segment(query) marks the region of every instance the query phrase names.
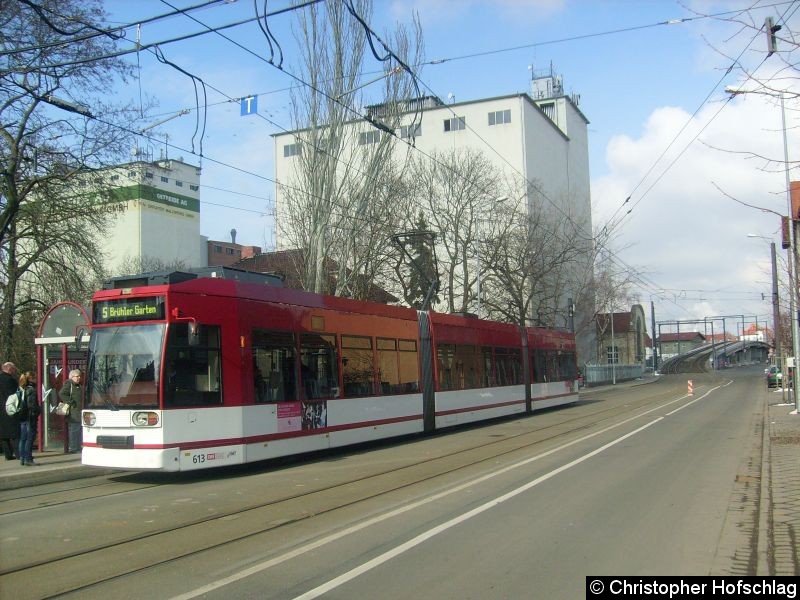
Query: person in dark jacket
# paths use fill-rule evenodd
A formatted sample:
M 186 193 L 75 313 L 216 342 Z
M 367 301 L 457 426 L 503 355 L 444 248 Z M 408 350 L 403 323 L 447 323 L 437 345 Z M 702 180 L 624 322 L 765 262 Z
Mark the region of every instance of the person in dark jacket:
M 83 392 L 81 387 L 82 373 L 80 369 L 75 369 L 69 372 L 69 378 L 59 392 L 59 400 L 69 405 L 70 409 L 69 414 L 65 417 L 68 427 L 68 453 L 72 454 L 81 452 L 81 441 L 82 433 L 81 412 L 83 408 Z
M 2 405 L 0 408 L 0 442 L 6 460 L 13 460 L 17 454 L 20 431 L 20 424 L 17 415 L 9 416 L 5 410 L 5 403 L 8 396 L 16 392 L 18 388 L 17 375 L 17 369 L 13 362 L 7 362 L 2 365 L 2 372 L 0 372 L 0 401 Z
M 30 371 L 25 373 L 20 377 L 19 386 L 23 391 L 23 409 L 19 411 L 20 421 L 20 432 L 19 453 L 20 461 L 23 466 L 39 466 L 34 462 L 32 454 L 32 447 L 38 431 L 38 422 L 41 411 L 37 398 L 36 385 L 36 375 Z

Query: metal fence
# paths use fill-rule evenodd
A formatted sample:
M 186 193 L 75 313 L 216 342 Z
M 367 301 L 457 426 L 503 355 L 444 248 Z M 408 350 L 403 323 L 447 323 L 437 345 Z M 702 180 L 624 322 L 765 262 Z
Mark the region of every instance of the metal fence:
M 627 381 L 637 379 L 643 377 L 644 373 L 644 365 L 640 364 L 628 365 L 617 364 L 613 366 L 609 364 L 603 364 L 601 365 L 586 365 L 585 370 L 584 379 L 585 385 L 589 387 L 611 383 L 616 379 L 616 382 Z

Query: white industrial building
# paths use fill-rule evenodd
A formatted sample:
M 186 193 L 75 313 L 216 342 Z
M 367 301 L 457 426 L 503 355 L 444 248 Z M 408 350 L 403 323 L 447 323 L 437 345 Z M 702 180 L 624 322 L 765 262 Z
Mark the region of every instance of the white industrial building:
M 564 209 L 576 222 L 585 222 L 587 233 L 591 233 L 591 211 L 587 129 L 588 121 L 578 107 L 576 99 L 564 95 L 560 78 L 552 74 L 532 79 L 530 95 L 523 93 L 478 100 L 446 104 L 433 97 L 423 98 L 413 106 L 419 109 L 414 145 L 424 153 L 455 148 L 469 148 L 484 152 L 502 171 L 539 183 L 545 196 L 544 200 L 554 210 Z M 295 160 L 300 147 L 295 132 L 274 134 L 276 181 L 284 183 L 292 182 Z M 353 121 L 352 126 L 363 130 L 358 143 L 369 143 L 385 133 L 375 130 L 367 121 Z M 280 221 L 283 187 L 278 185 L 275 192 L 277 217 L 276 232 L 278 248 L 283 248 Z M 405 160 L 407 153 L 396 153 L 397 160 Z
M 120 268 L 132 260 L 157 260 L 164 264 L 182 263 L 187 267 L 201 267 L 207 264 L 206 239 L 200 236 L 200 168 L 186 163 L 181 159 L 164 159 L 156 161 L 140 160 L 108 169 L 106 177 L 107 192 L 113 200 L 106 207 L 116 213 L 116 219 L 102 242 L 107 271 L 112 275 L 121 275 Z
M 472 149 L 483 152 L 507 176 L 538 184 L 538 192 L 527 199 L 529 208 L 539 201 L 544 211 L 554 211 L 576 223 L 589 240 L 592 235 L 587 120 L 578 106 L 578 98 L 565 95 L 561 78 L 551 72 L 532 78 L 530 93 L 521 93 L 491 98 L 445 104 L 433 96 L 409 101 L 408 123 L 397 134 L 407 138 L 412 117 L 419 124 L 414 133 L 415 147 L 426 153 L 456 149 Z M 297 154 L 303 150 L 298 131 L 274 135 L 276 181 L 292 185 Z M 370 123 L 362 120 L 350 123 L 361 135 L 349 137 L 361 144 L 368 144 L 387 134 L 372 127 Z M 281 210 L 283 187 L 279 184 L 275 190 L 276 212 L 276 241 L 279 249 L 286 249 Z M 590 332 L 579 340 L 579 351 L 587 361 L 594 351 L 594 334 Z M 593 301 L 575 306 L 575 323 L 594 312 Z M 559 313 L 567 315 L 568 300 L 578 296 L 577 291 L 566 290 L 559 301 Z M 575 265 L 576 269 L 589 269 L 588 259 Z M 394 160 L 405 160 L 408 153 L 398 152 L 394 154 Z M 566 320 L 556 325 L 567 326 Z

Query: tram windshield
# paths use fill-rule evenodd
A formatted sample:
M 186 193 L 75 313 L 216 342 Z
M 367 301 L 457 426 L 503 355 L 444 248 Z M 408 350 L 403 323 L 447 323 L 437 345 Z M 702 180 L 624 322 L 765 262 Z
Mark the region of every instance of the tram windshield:
M 100 328 L 93 331 L 89 349 L 89 360 L 87 378 L 87 407 L 102 408 L 158 408 L 159 404 L 158 394 L 161 358 L 165 324 L 147 324 Z

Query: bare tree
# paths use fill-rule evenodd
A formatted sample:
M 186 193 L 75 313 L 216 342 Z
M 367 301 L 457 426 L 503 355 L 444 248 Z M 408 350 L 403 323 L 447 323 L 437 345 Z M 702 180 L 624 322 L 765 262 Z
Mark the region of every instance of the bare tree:
M 371 0 L 355 0 L 310 6 L 301 12 L 296 34 L 300 45 L 303 77 L 309 84 L 293 90 L 292 109 L 299 149 L 293 178 L 280 187 L 279 235 L 301 250 L 306 290 L 324 292 L 330 277 L 325 268 L 336 268 L 335 294 L 359 297 L 365 280 L 381 277 L 390 267 L 385 247 L 403 209 L 404 189 L 397 170 L 389 159 L 395 145 L 395 132 L 402 122 L 414 120 L 408 113 L 409 99 L 415 88 L 413 77 L 392 57 L 383 62 L 383 90 L 381 102 L 363 111 L 362 74 L 367 63 L 365 51 L 370 33 L 365 26 L 371 12 Z M 392 51 L 405 64 L 418 61 L 422 50 L 419 28 L 417 23 L 413 39 L 403 28 L 397 29 L 392 40 Z
M 145 256 L 128 255 L 120 261 L 117 267 L 117 273 L 112 275 L 132 275 L 150 272 L 180 270 L 187 269 L 190 265 L 186 264 L 184 260 L 177 260 L 165 261 L 157 257 Z
M 567 300 L 581 292 L 594 313 L 594 301 L 590 303 L 594 241 L 584 233 L 581 222 L 542 199 L 538 182 L 522 182 L 506 179 L 486 155 L 478 151 L 463 149 L 414 158 L 407 170 L 409 185 L 415 204 L 419 207 L 436 238 L 439 268 L 442 278 L 440 310 L 452 312 L 471 312 L 506 322 L 564 327 L 572 320 Z
M 754 5 L 724 16 L 710 15 L 695 11 L 698 15 L 732 25 L 736 30 L 723 44 L 710 46 L 731 65 L 728 70 L 738 74 L 742 90 L 733 91 L 733 95 L 751 93 L 771 97 L 770 101 L 776 105 L 776 111 L 785 104 L 784 116 L 787 120 L 786 127 L 791 128 L 791 115 L 796 112 L 796 104 L 800 94 L 797 84 L 800 77 L 800 58 L 798 37 L 791 27 L 791 19 L 797 9 L 792 2 L 784 6 L 779 5 L 772 7 Z M 763 171 L 780 173 L 787 169 L 791 172 L 798 169 L 800 162 L 796 158 L 785 163 L 786 157 L 779 154 L 765 155 L 750 151 L 716 147 L 704 142 L 707 146 L 723 152 L 755 158 Z M 732 43 L 738 50 L 734 56 L 723 47 Z M 726 195 L 737 202 L 741 201 L 726 193 Z M 744 43 L 744 50 L 740 51 Z
M 87 298 L 95 276 L 101 273 L 102 256 L 95 241 L 111 215 L 102 208 L 107 200 L 97 193 L 104 175 L 97 169 L 116 160 L 128 146 L 126 129 L 118 126 L 130 114 L 123 108 L 110 107 L 96 91 L 110 89 L 113 83 L 130 74 L 124 63 L 116 59 L 92 60 L 111 51 L 115 45 L 114 35 L 101 29 L 103 15 L 99 1 L 55 0 L 37 1 L 3 2 L 0 14 L 0 48 L 5 60 L 0 76 L 0 258 L 3 293 L 0 309 L 0 356 L 12 356 L 15 323 L 36 321 L 25 316 L 27 311 L 43 309 L 54 297 L 77 299 Z
M 410 193 L 418 212 L 408 214 L 410 219 L 421 213 L 431 230 L 435 233 L 439 272 L 442 276 L 439 309 L 448 312 L 476 312 L 481 249 L 485 250 L 483 240 L 500 225 L 496 222 L 498 204 L 507 200 L 512 191 L 489 159 L 481 152 L 469 149 L 461 149 L 448 152 L 435 152 L 429 156 L 414 156 L 406 170 Z M 409 220 L 406 227 L 412 229 L 414 224 Z
M 595 274 L 595 295 L 597 303 L 597 311 L 595 318 L 598 336 L 598 345 L 611 331 L 611 321 L 615 312 L 623 312 L 631 303 L 630 289 L 636 275 L 626 268 L 621 268 L 612 258 L 612 253 L 608 251 L 601 254 L 598 258 Z M 605 362 L 605 354 L 602 348 L 598 347 L 596 357 L 597 362 Z
M 575 303 L 575 290 L 581 288 L 583 281 L 590 279 L 592 242 L 573 219 L 557 210 L 549 209 L 540 201 L 536 186 L 531 184 L 523 198 L 527 199 L 527 206 L 506 205 L 496 213 L 501 219 L 502 227 L 483 243 L 487 257 L 483 288 L 488 291 L 485 303 L 493 317 L 516 323 L 555 327 L 568 327 L 571 316 L 571 307 L 567 306 L 570 296 Z

